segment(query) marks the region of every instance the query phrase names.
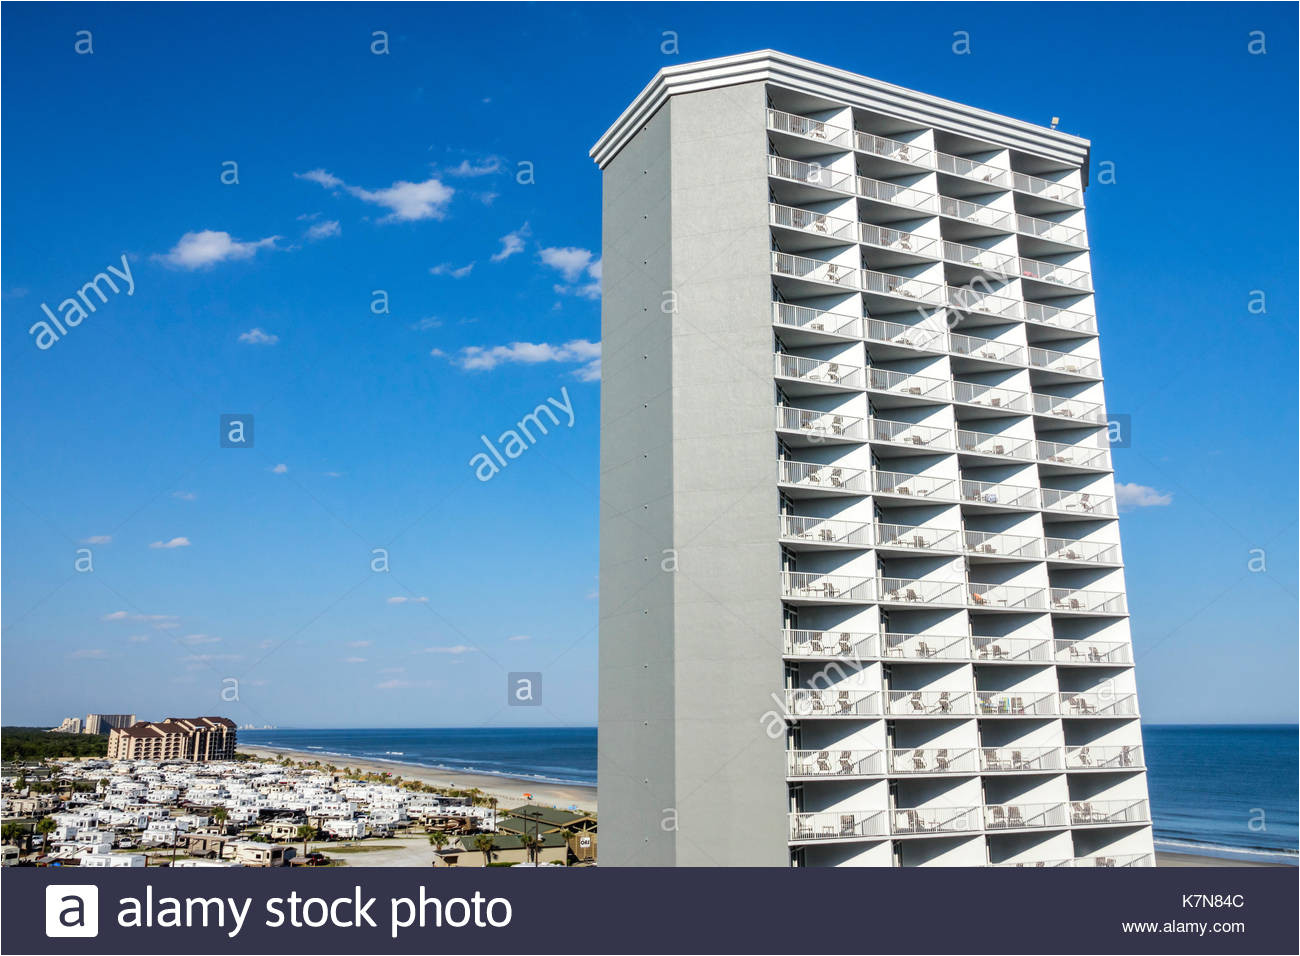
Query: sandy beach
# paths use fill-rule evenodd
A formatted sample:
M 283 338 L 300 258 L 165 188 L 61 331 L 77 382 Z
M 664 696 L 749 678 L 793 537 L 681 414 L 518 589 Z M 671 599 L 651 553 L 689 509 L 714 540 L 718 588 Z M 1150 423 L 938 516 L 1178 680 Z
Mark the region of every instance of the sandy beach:
M 1216 856 L 1181 853 L 1157 850 L 1155 855 L 1157 867 L 1283 867 L 1288 864 L 1275 862 L 1226 855 L 1222 857 Z
M 308 764 L 314 761 L 375 773 L 387 773 L 441 787 L 476 788 L 498 799 L 500 808 L 508 808 L 527 803 L 560 808 L 575 806 L 584 811 L 597 812 L 597 795 L 594 787 L 545 783 L 501 776 L 447 771 L 394 761 L 325 755 L 315 752 L 240 744 L 237 751 L 257 757 L 286 758 Z M 524 797 L 525 792 L 531 794 L 531 800 Z

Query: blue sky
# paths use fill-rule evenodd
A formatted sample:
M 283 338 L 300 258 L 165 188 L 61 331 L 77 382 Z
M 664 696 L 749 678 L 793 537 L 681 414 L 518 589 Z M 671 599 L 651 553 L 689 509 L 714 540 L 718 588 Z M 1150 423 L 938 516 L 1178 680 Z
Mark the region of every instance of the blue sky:
M 1106 6 L 895 6 L 703 5 L 105 7 L 6 5 L 3 16 L 3 722 L 46 723 L 84 712 L 226 713 L 242 723 L 312 726 L 416 726 L 595 722 L 600 178 L 586 150 L 659 67 L 767 46 L 1035 122 L 1061 116 L 1061 129 L 1093 139 L 1093 163 L 1114 162 L 1117 181 L 1087 191 L 1109 408 L 1133 416 L 1133 447 L 1115 450 L 1117 481 L 1134 487 L 1122 524 L 1143 710 L 1149 722 L 1292 721 L 1296 714 L 1295 13 L 1288 5 Z M 570 411 L 486 483 L 469 466 L 483 435 L 496 436 L 549 398 Z M 47 349 L 38 349 L 28 328 L 111 264 L 133 279 Z M 542 708 L 506 708 L 506 672 L 542 671 Z M 254 449 L 218 448 L 219 415 L 254 413 Z M 834 32 L 807 26 L 818 9 L 835 18 Z M 93 572 L 74 571 L 78 547 L 92 550 Z M 970 55 L 950 52 L 957 30 L 970 32 Z M 1264 31 L 1267 54 L 1249 55 L 1250 31 Z M 390 571 L 372 572 L 373 548 L 387 549 Z M 1252 289 L 1266 292 L 1266 315 L 1248 311 Z M 1253 548 L 1265 549 L 1266 573 L 1247 569 Z M 90 30 L 93 54 L 74 52 L 79 30 Z M 220 699 L 228 677 L 239 681 L 237 703 Z M 373 54 L 374 31 L 386 31 L 388 54 Z

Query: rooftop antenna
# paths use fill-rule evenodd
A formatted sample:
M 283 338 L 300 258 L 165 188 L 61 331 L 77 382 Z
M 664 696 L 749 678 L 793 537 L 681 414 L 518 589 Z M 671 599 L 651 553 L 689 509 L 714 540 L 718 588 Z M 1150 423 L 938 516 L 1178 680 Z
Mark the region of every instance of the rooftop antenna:
M 1054 115 L 1051 120 L 1050 127 L 1051 129 L 1055 130 L 1060 122 L 1060 118 Z

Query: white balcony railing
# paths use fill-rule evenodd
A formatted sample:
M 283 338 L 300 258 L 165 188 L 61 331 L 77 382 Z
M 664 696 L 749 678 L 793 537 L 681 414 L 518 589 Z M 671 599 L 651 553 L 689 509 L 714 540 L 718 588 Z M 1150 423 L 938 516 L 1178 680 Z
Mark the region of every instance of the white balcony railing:
M 1067 611 L 1106 614 L 1126 614 L 1125 598 L 1123 592 L 1098 591 L 1087 589 L 1050 588 L 1053 611 Z
M 1021 257 L 1019 261 L 1019 272 L 1021 277 L 1065 286 L 1084 291 L 1091 290 L 1088 272 L 1062 265 Z
M 833 412 L 784 406 L 776 406 L 776 427 L 782 430 L 802 433 L 816 439 L 836 439 L 856 441 L 866 440 L 863 428 L 863 419 L 856 417 Z
M 786 656 L 820 658 L 873 659 L 880 656 L 880 634 L 840 631 L 825 631 L 802 629 L 787 629 L 782 632 Z
M 954 530 L 947 529 L 885 523 L 877 523 L 875 527 L 875 542 L 878 547 L 927 551 L 957 552 L 961 550 L 960 533 Z
M 1013 662 L 1019 663 L 1030 662 L 1050 662 L 1053 657 L 1053 648 L 1050 638 L 1027 638 L 980 636 L 971 637 L 974 659 L 978 661 Z
M 1004 804 L 988 805 L 984 807 L 984 821 L 987 829 L 1011 829 L 1045 827 L 1063 827 L 1067 825 L 1068 816 L 1066 805 L 1062 803 L 1035 803 L 1033 804 Z
M 947 606 L 960 606 L 963 602 L 963 585 L 959 582 L 938 581 L 921 579 L 909 579 L 890 577 L 879 578 L 878 600 L 884 602 L 910 604 L 931 604 Z
M 835 147 L 851 148 L 853 141 L 853 130 L 782 111 L 769 109 L 767 113 L 768 128 L 774 130 L 807 138 Z
M 826 361 L 808 358 L 787 353 L 775 353 L 775 376 L 792 379 L 807 383 L 832 386 L 851 389 L 864 389 L 866 382 L 866 377 L 863 369 L 858 366 L 832 361 Z
M 942 257 L 947 261 L 1001 276 L 1015 275 L 1017 260 L 1016 256 L 996 252 L 980 247 L 945 240 L 942 244 Z
M 980 829 L 980 809 L 976 807 L 959 808 L 945 807 L 898 809 L 892 811 L 892 832 L 898 835 L 976 831 Z
M 972 774 L 978 772 L 977 754 L 974 749 L 936 748 L 913 748 L 911 749 L 896 749 L 888 751 L 888 764 L 890 772 L 896 774 L 926 774 L 945 773 Z
M 772 271 L 777 275 L 831 284 L 839 287 L 861 290 L 860 271 L 857 267 L 781 252 L 772 252 Z
M 901 297 L 915 300 L 930 305 L 943 305 L 943 287 L 939 284 L 915 278 L 865 269 L 861 273 L 861 288 L 867 292 Z
M 879 750 L 859 750 L 830 749 L 826 750 L 794 750 L 787 753 L 788 761 L 787 772 L 790 777 L 854 776 L 881 775 L 884 771 L 884 753 Z
M 986 747 L 981 749 L 980 756 L 981 770 L 988 772 L 1046 772 L 1057 771 L 1063 768 L 1061 747 L 1036 747 L 1010 746 L 1008 747 Z
M 1104 692 L 1060 692 L 1060 715 L 1068 717 L 1127 717 L 1137 715 L 1137 706 L 1136 695 L 1129 693 L 1120 694 Z
M 973 714 L 970 692 L 960 691 L 904 691 L 887 691 L 886 698 L 886 710 L 889 715 L 919 717 L 969 716 Z
M 970 582 L 967 588 L 968 602 L 971 607 L 1004 610 L 1036 611 L 1046 609 L 1045 589 L 1011 585 Z
M 870 439 L 874 441 L 923 447 L 937 451 L 950 451 L 953 447 L 953 437 L 950 429 L 876 418 L 870 419 Z
M 961 497 L 963 501 L 1027 509 L 1039 508 L 1039 489 L 1027 486 L 1021 486 L 997 482 L 993 483 L 962 479 L 961 484 Z
M 1017 213 L 1015 217 L 1015 227 L 1018 232 L 1046 240 L 1079 247 L 1086 247 L 1086 238 L 1082 229 Z
M 1023 318 L 1023 301 L 992 293 L 982 292 L 967 287 L 947 286 L 947 304 L 952 308 L 969 312 L 973 311 L 1004 318 Z
M 958 429 L 956 433 L 958 450 L 961 452 L 1025 460 L 1032 460 L 1034 456 L 1034 441 L 1030 439 L 1021 439 L 1005 434 L 994 434 Z
M 1097 360 L 1084 356 L 1047 349 L 1033 347 L 1029 348 L 1029 363 L 1031 367 L 1062 373 L 1090 377 L 1100 377 L 1100 366 Z
M 874 601 L 876 592 L 874 579 L 851 576 L 813 572 L 781 571 L 784 596 L 794 599 L 817 599 L 869 603 Z
M 812 234 L 820 237 L 840 239 L 856 243 L 858 236 L 857 221 L 835 217 L 822 213 L 770 202 L 770 224 L 776 227 L 792 229 Z
M 1040 540 L 1036 537 L 995 532 L 965 531 L 963 535 L 963 548 L 968 553 L 976 555 L 996 556 L 1016 559 L 1035 560 L 1042 558 Z
M 1003 169 L 984 162 L 941 152 L 935 152 L 935 168 L 941 172 L 995 185 L 1004 188 L 1010 188 L 1011 182 L 1010 170 Z
M 1095 317 L 1088 314 L 1062 309 L 1033 302 L 1025 302 L 1025 318 L 1029 321 L 1067 330 L 1095 334 L 1097 330 Z
M 881 715 L 880 692 L 827 689 L 787 689 L 785 696 L 787 714 L 794 717 L 868 717 Z
M 780 327 L 828 334 L 846 338 L 862 338 L 862 317 L 829 312 L 783 303 L 774 303 L 773 323 Z
M 1109 454 L 1107 449 L 1081 444 L 1071 444 L 1040 440 L 1036 441 L 1036 458 L 1040 462 L 1080 468 L 1103 469 L 1109 468 Z
M 1012 172 L 1012 187 L 1016 190 L 1040 197 L 1074 205 L 1082 205 L 1080 190 L 1060 183 L 1018 172 Z
M 865 320 L 865 338 L 869 341 L 899 346 L 929 352 L 943 352 L 947 347 L 946 336 L 943 330 L 921 325 L 906 325 L 890 321 L 869 318 Z
M 783 485 L 794 486 L 810 490 L 867 495 L 873 490 L 868 471 L 835 465 L 781 459 L 778 463 L 778 482 Z
M 957 402 L 984 407 L 1002 409 L 1026 413 L 1030 408 L 1029 393 L 976 383 L 961 381 L 953 381 L 954 398 Z
M 1055 656 L 1058 663 L 1073 664 L 1122 665 L 1132 663 L 1131 648 L 1127 642 L 1087 640 L 1057 640 L 1055 642 Z
M 1091 801 L 1072 801 L 1069 805 L 1071 823 L 1075 825 L 1119 825 L 1149 822 L 1150 817 L 1147 800 L 1093 800 Z
M 871 366 L 867 371 L 867 388 L 871 390 L 940 401 L 948 401 L 950 394 L 950 380 L 900 372 Z
M 918 146 L 868 133 L 857 131 L 855 135 L 855 146 L 859 150 L 879 157 L 929 168 L 933 166 L 932 151 Z
M 1012 863 L 992 864 L 995 866 L 1022 867 L 1154 867 L 1155 863 L 1153 855 L 1144 853 L 1097 855 L 1077 858 L 1038 860 L 1030 860 Z
M 976 691 L 977 713 L 981 716 L 1007 716 L 1011 717 L 1030 716 L 1053 716 L 1057 714 L 1055 694 L 1036 691 Z
M 884 811 L 830 811 L 813 813 L 790 813 L 790 841 L 795 842 L 883 837 L 888 834 L 888 814 Z
M 817 164 L 811 164 L 775 156 L 769 155 L 769 174 L 773 177 L 844 193 L 854 193 L 856 176 L 851 173 L 842 172 Z
M 1109 496 L 1090 493 L 1050 488 L 1041 488 L 1042 508 L 1050 511 L 1076 513 L 1082 516 L 1093 517 L 1115 517 L 1114 499 Z
M 932 193 L 909 186 L 886 182 L 862 176 L 856 176 L 856 193 L 864 198 L 931 212 L 936 210 L 939 197 Z
M 939 211 L 942 215 L 985 226 L 1000 231 L 1012 231 L 1015 227 L 1015 217 L 1013 213 L 966 201 L 949 197 L 940 197 Z
M 1044 539 L 1047 558 L 1053 560 L 1084 562 L 1098 564 L 1120 564 L 1119 546 L 1104 542 L 1096 542 L 1079 539 L 1048 537 Z
M 951 501 L 956 500 L 957 489 L 955 481 L 926 476 L 879 470 L 872 470 L 872 490 L 877 494 Z
M 887 632 L 882 635 L 883 641 L 883 654 L 886 659 L 934 661 L 953 660 L 968 660 L 970 656 L 969 641 L 965 636 L 938 635 L 921 635 Z
M 805 541 L 825 545 L 866 548 L 873 544 L 871 524 L 818 517 L 783 514 L 780 518 L 780 537 L 788 541 Z
M 1038 393 L 1032 394 L 1034 413 L 1054 416 L 1059 418 L 1075 420 L 1090 424 L 1103 424 L 1107 421 L 1103 406 L 1097 403 L 1080 401 L 1076 399 Z
M 931 258 L 940 258 L 940 240 L 915 233 L 895 230 L 868 223 L 859 223 L 859 238 L 862 243 L 882 249 Z
M 1025 349 L 1014 344 L 960 333 L 949 333 L 949 351 L 955 354 L 1005 363 L 1021 365 L 1025 364 Z
M 1123 745 L 1119 746 L 1074 746 L 1066 748 L 1066 769 L 1090 770 L 1095 769 L 1120 770 L 1143 767 L 1142 747 L 1138 745 Z

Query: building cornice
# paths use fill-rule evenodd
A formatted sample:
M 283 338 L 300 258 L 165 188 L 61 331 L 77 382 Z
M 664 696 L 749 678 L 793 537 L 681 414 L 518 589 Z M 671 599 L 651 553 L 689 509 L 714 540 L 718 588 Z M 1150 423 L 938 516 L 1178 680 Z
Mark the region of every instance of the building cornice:
M 792 90 L 868 109 L 922 125 L 994 142 L 1046 158 L 1087 168 L 1090 143 L 1086 139 L 929 95 L 771 50 L 765 50 L 668 67 L 660 70 L 589 151 L 602 170 L 671 96 L 755 82 L 770 82 Z

